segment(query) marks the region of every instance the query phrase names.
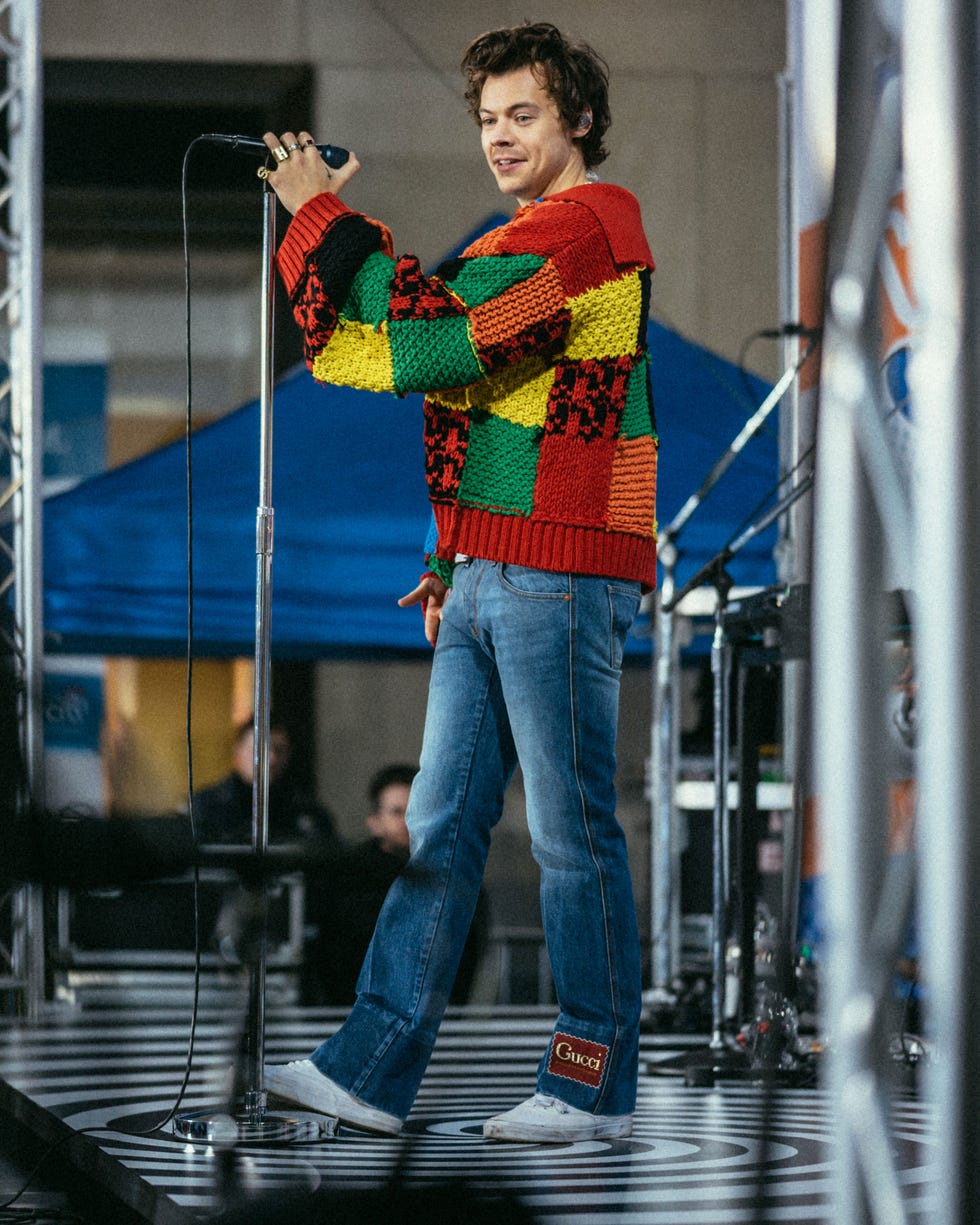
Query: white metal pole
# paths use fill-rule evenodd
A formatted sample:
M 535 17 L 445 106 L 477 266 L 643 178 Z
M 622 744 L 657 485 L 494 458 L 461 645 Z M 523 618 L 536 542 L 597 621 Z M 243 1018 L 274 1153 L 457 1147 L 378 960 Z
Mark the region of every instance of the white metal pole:
M 23 690 L 20 712 L 22 743 L 31 796 L 40 806 L 44 799 L 43 720 L 43 655 L 41 489 L 43 465 L 41 302 L 43 233 L 42 206 L 43 135 L 42 130 L 42 72 L 39 0 L 19 0 L 9 6 L 10 45 L 5 47 L 9 77 L 8 115 L 11 247 L 8 256 L 8 321 L 10 335 L 11 425 L 17 444 L 12 460 L 16 489 L 13 502 L 14 600 L 15 635 Z M 14 974 L 26 982 L 27 1015 L 36 1019 L 44 999 L 43 922 L 40 888 L 24 886 L 17 901 L 15 919 Z
M 974 0 L 905 0 L 903 54 L 905 73 L 905 184 L 921 331 L 909 363 L 912 402 L 921 440 L 915 478 L 916 546 L 915 647 L 919 671 L 920 741 L 918 843 L 923 879 L 924 964 L 929 994 L 929 1019 L 939 1058 L 928 1069 L 927 1085 L 942 1127 L 942 1143 L 937 1147 L 934 1218 L 952 1225 L 980 1220 L 980 1047 L 976 1038 L 980 1005 L 980 964 L 972 946 L 980 924 L 980 754 L 977 750 L 980 671 L 975 665 L 977 611 L 980 606 L 980 345 L 980 254 L 978 250 L 978 96 L 980 20 Z

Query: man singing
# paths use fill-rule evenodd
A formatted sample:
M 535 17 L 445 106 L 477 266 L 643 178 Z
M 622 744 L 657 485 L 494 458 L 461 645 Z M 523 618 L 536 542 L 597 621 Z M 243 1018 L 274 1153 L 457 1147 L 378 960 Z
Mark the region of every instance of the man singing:
M 625 838 L 615 815 L 615 740 L 623 645 L 643 591 L 656 583 L 655 489 L 657 445 L 647 367 L 646 330 L 652 260 L 636 199 L 624 189 L 595 181 L 609 119 L 607 66 L 593 50 L 543 23 L 493 31 L 476 38 L 462 58 L 466 95 L 491 173 L 518 206 L 514 217 L 428 277 L 413 256 L 396 257 L 388 229 L 343 205 L 338 195 L 360 167 L 355 157 L 331 172 L 306 131 L 264 137 L 277 163 L 267 180 L 293 217 L 277 259 L 316 379 L 397 393 L 423 392 L 426 472 L 434 517 L 423 578 L 399 603 L 423 605 L 426 637 L 435 647 L 422 752 L 406 815 L 412 843 L 409 866 L 387 897 L 358 980 L 358 997 L 344 1025 L 305 1060 L 265 1068 L 267 1089 L 352 1127 L 396 1135 L 412 1105 L 432 1050 L 476 904 L 490 841 L 514 767 L 521 764 L 533 853 L 540 868 L 542 916 L 560 1011 L 540 1064 L 533 1096 L 483 1125 L 491 1140 L 553 1141 L 630 1135 L 636 1093 L 641 982 L 638 933 Z

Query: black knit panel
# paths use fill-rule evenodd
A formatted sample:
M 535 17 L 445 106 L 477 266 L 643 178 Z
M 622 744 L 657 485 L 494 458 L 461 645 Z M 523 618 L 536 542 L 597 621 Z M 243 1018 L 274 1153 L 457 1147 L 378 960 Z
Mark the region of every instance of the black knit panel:
M 346 302 L 354 277 L 368 256 L 380 248 L 382 237 L 379 228 L 360 215 L 345 215 L 329 227 L 320 246 L 308 256 L 304 275 L 298 279 L 291 301 L 293 315 L 303 334 L 305 359 L 309 366 L 330 341 L 336 326 L 339 308 Z
M 367 257 L 382 246 L 382 233 L 378 226 L 359 214 L 349 214 L 341 217 L 328 230 L 321 245 L 312 255 L 316 273 L 323 291 L 338 308 L 346 302 L 355 276 Z
M 645 351 L 647 343 L 647 328 L 651 303 L 651 270 L 647 268 L 640 268 L 638 272 L 641 290 L 641 303 L 639 319 L 639 331 L 637 341 L 638 348 Z

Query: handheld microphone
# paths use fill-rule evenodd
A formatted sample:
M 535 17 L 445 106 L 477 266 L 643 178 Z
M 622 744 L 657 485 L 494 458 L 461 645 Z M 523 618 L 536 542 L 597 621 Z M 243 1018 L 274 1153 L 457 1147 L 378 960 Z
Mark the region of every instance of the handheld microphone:
M 203 139 L 226 145 L 233 151 L 260 157 L 272 155 L 263 140 L 240 135 L 204 134 Z M 339 169 L 348 161 L 350 154 L 347 149 L 327 144 L 315 145 L 327 165 L 334 169 Z

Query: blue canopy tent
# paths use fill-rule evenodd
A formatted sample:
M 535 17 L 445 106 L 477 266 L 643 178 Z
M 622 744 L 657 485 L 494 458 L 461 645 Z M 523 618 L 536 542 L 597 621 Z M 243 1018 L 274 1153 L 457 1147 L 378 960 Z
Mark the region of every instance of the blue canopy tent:
M 274 510 L 271 638 L 274 655 L 312 659 L 340 654 L 425 650 L 418 611 L 398 609 L 395 601 L 417 582 L 429 517 L 422 460 L 421 399 L 322 387 L 301 367 L 281 380 L 275 392 L 272 499 Z M 44 619 L 47 652 L 147 655 L 182 655 L 187 639 L 186 446 L 179 441 L 44 501 Z M 259 485 L 259 407 L 256 399 L 192 435 L 193 611 L 195 653 L 216 656 L 249 654 L 254 646 L 256 505 Z M 661 522 L 668 523 L 769 390 L 766 384 L 655 322 L 649 324 L 653 387 L 661 442 L 658 511 Z M 680 535 L 679 584 L 722 549 L 777 481 L 777 442 L 771 428 L 751 441 Z M 772 553 L 776 529 L 769 529 L 738 554 L 728 569 L 736 584 L 765 585 L 775 581 Z M 634 652 L 650 649 L 640 633 L 631 644 Z

